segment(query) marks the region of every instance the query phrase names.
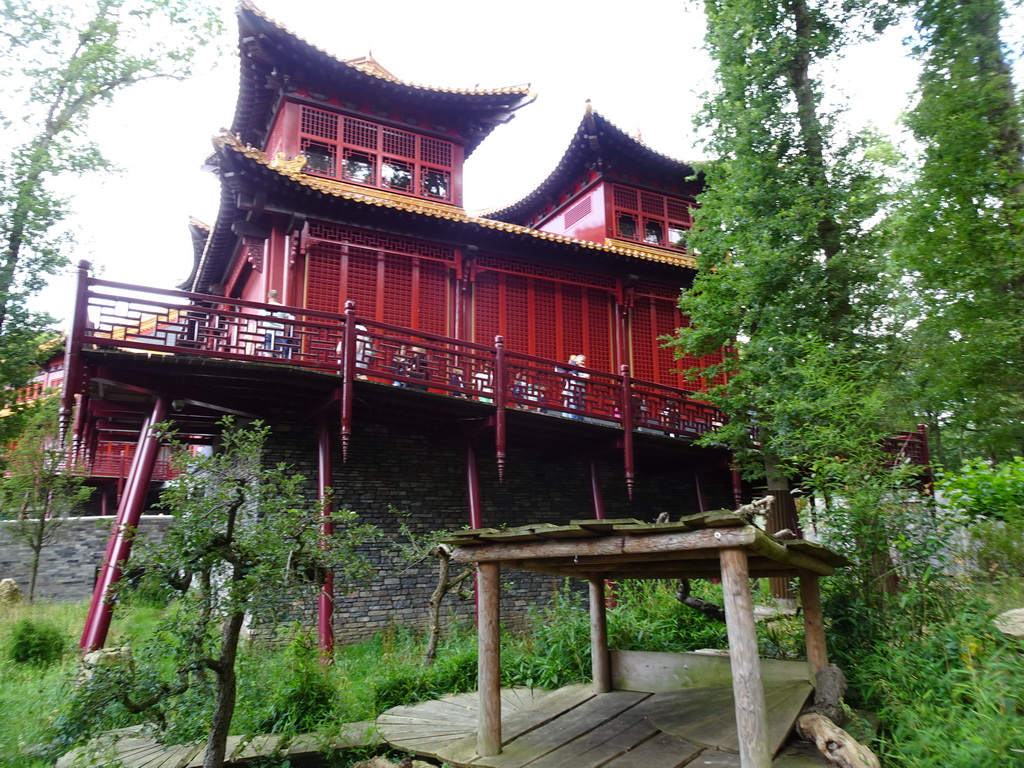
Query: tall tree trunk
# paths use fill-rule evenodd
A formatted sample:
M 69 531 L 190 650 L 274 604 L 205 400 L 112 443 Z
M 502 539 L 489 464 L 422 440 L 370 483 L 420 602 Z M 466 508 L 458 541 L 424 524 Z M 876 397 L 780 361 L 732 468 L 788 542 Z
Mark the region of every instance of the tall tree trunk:
M 778 464 L 776 457 L 765 454 L 764 463 L 768 494 L 774 499 L 766 515 L 765 529 L 767 533 L 772 534 L 784 529 L 788 529 L 801 538 L 803 537 L 799 522 L 799 517 L 791 490 L 789 480 Z M 777 599 L 795 600 L 796 595 L 790 580 L 784 577 L 770 577 L 769 582 L 772 596 Z
M 215 707 L 207 744 L 207 749 L 202 768 L 223 768 L 226 756 L 226 743 L 236 702 L 237 686 L 237 678 L 235 668 L 239 638 L 244 619 L 245 613 L 237 611 L 229 616 L 222 627 L 221 651 L 214 667 L 217 677 Z

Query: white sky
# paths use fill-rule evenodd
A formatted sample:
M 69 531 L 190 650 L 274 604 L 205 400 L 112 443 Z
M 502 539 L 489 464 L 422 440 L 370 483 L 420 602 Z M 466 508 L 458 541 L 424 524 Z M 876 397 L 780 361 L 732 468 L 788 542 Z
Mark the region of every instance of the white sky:
M 535 0 L 501 3 L 485 0 L 397 0 L 356 3 L 327 0 L 263 0 L 257 4 L 268 15 L 301 36 L 343 59 L 370 53 L 401 80 L 451 87 L 497 87 L 528 82 L 538 98 L 509 124 L 497 128 L 466 163 L 465 202 L 469 210 L 497 207 L 517 200 L 548 175 L 564 151 L 583 114 L 585 99 L 591 99 L 595 109 L 626 131 L 641 131 L 643 140 L 656 151 L 685 160 L 701 157 L 691 121 L 710 82 L 711 65 L 702 51 L 703 17 L 698 4 L 680 0 L 634 0 L 611 5 Z M 89 259 L 107 279 L 168 288 L 186 278 L 191 268 L 191 244 L 187 229 L 189 215 L 213 224 L 219 198 L 216 178 L 198 169 L 211 148 L 210 137 L 231 123 L 238 78 L 233 2 L 220 0 L 228 28 L 225 52 L 216 68 L 185 82 L 148 83 L 134 88 L 95 116 L 90 133 L 107 155 L 124 170 L 121 175 L 90 178 L 76 184 L 76 247 L 71 260 Z M 851 52 L 836 78 L 850 100 L 852 118 L 858 125 L 870 121 L 886 133 L 895 133 L 898 114 L 906 108 L 917 72 L 900 48 L 901 31 Z M 72 281 L 59 279 L 41 298 L 39 308 L 63 318 L 70 312 Z

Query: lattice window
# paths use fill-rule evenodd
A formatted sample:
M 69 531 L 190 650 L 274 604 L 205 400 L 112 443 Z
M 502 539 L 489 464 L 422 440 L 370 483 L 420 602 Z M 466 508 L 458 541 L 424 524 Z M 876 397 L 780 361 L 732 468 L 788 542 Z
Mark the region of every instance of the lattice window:
M 492 343 L 495 334 L 504 335 L 508 350 L 564 361 L 571 355 L 582 354 L 587 355 L 587 366 L 610 371 L 612 364 L 611 306 L 610 291 L 508 272 L 482 270 L 477 273 L 474 300 L 474 339 L 481 343 Z
M 341 312 L 347 300 L 354 301 L 358 315 L 419 330 L 442 334 L 448 333 L 449 268 L 444 262 L 415 255 L 396 253 L 394 248 L 376 249 L 325 240 L 314 240 L 307 252 L 307 305 L 312 309 Z M 361 232 L 363 242 L 374 241 L 392 246 L 399 244 L 409 247 L 413 242 Z M 320 232 L 341 229 L 330 225 L 314 224 L 310 228 Z
M 452 163 L 452 146 L 450 143 L 426 137 L 420 137 L 420 159 L 428 163 L 447 167 L 451 167 Z
M 525 262 L 518 259 L 506 258 L 483 253 L 477 260 L 478 266 L 482 269 L 509 272 L 547 279 L 609 290 L 614 290 L 618 287 L 615 278 L 611 276 L 577 270 L 561 268 L 547 264 L 542 264 L 534 262 Z
M 454 249 L 443 245 L 396 236 L 382 234 L 321 222 L 311 222 L 309 232 L 311 239 L 347 244 L 380 250 L 449 262 L 454 262 L 455 256 Z
M 309 308 L 314 310 L 336 312 L 340 310 L 339 302 L 342 268 L 342 246 L 329 243 L 316 244 L 309 254 L 306 303 Z
M 535 352 L 537 356 L 558 360 L 562 359 L 560 345 L 560 327 L 557 310 L 558 284 L 547 280 L 533 280 L 534 314 L 534 321 L 537 328 L 543 331 L 536 336 Z
M 658 194 L 634 189 L 613 183 L 612 190 L 614 233 L 617 238 L 682 250 L 687 248 L 686 238 L 687 232 L 692 226 L 692 203 Z
M 301 124 L 300 129 L 302 133 L 315 137 L 337 140 L 338 136 L 339 115 L 319 110 L 304 107 L 301 111 Z
M 677 328 L 689 326 L 689 319 L 681 313 L 677 306 L 678 292 L 677 288 L 651 283 L 639 283 L 635 289 L 637 294 L 631 316 L 630 334 L 632 375 L 636 378 L 671 386 L 676 386 L 691 389 L 707 389 L 711 381 L 690 381 L 677 372 L 693 368 L 705 368 L 710 365 L 722 363 L 725 354 L 721 351 L 698 358 L 691 356 L 675 359 L 673 348 L 665 348 L 660 336 L 673 335 Z M 725 375 L 721 373 L 712 379 L 715 384 L 724 383 Z
M 343 141 L 347 144 L 368 149 L 377 149 L 379 141 L 379 127 L 374 124 L 351 118 L 343 118 Z
M 592 212 L 592 202 L 590 197 L 587 197 L 568 210 L 564 215 L 564 228 L 568 229 L 580 221 Z
M 306 172 L 364 185 L 379 187 L 437 200 L 454 200 L 453 174 L 457 163 L 455 145 L 449 142 L 300 104 L 300 146 L 307 159 Z
M 383 130 L 383 150 L 387 153 L 410 159 L 416 159 L 416 145 L 415 136 L 410 133 L 386 127 Z

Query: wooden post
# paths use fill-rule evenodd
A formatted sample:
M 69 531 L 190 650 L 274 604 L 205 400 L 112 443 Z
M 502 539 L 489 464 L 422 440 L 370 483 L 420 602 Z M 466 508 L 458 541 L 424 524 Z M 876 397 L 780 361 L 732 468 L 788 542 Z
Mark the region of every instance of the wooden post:
M 627 497 L 631 501 L 633 497 L 635 474 L 633 444 L 633 404 L 632 385 L 629 366 L 624 364 L 620 368 L 620 374 L 622 378 L 622 386 L 620 400 L 620 415 L 623 432 L 623 455 L 625 475 L 627 487 Z
M 499 484 L 503 479 L 506 457 L 506 426 L 508 382 L 507 363 L 503 336 L 499 335 L 495 337 L 495 364 L 493 380 L 495 410 L 495 434 L 497 467 Z
M 720 551 L 721 571 L 730 654 L 741 768 L 770 768 L 772 760 L 768 745 L 766 708 L 759 663 L 757 642 L 749 580 L 748 561 L 745 550 L 738 548 L 725 548 Z
M 158 395 L 140 434 L 124 494 L 121 498 L 116 521 L 112 527 L 106 553 L 94 591 L 79 647 L 87 652 L 103 647 L 110 625 L 113 609 L 110 590 L 119 580 L 128 561 L 138 524 L 145 505 L 146 497 L 160 445 L 153 428 L 167 417 L 168 399 Z
M 500 566 L 494 562 L 478 564 L 478 584 L 479 594 L 478 617 L 478 693 L 479 701 L 477 751 L 480 756 L 493 756 L 502 752 L 500 681 Z
M 329 428 L 322 415 L 317 424 L 318 448 L 318 495 L 321 506 L 322 523 L 321 532 L 325 538 L 333 536 L 334 532 L 332 517 L 333 513 L 333 502 L 332 455 Z M 334 573 L 328 568 L 323 575 L 323 581 L 318 598 L 318 639 L 322 663 L 328 663 L 333 659 L 334 641 L 333 621 L 334 609 Z
M 808 661 L 815 674 L 825 668 L 828 664 L 827 651 L 820 598 L 819 576 L 814 573 L 802 570 L 799 575 L 799 584 L 804 618 L 805 642 Z
M 605 511 L 604 502 L 596 456 L 591 456 L 589 463 L 592 501 L 594 516 L 595 519 L 605 519 Z
M 355 311 L 355 302 L 349 299 L 345 304 L 345 320 L 342 333 L 340 356 L 342 383 L 340 411 L 340 428 L 342 452 L 342 461 L 347 463 L 352 431 L 352 419 L 354 396 L 353 383 L 355 378 L 356 364 L 356 347 L 357 343 Z
M 607 625 L 604 583 L 603 579 L 593 578 L 589 580 L 589 597 L 592 673 L 595 694 L 610 692 L 611 688 L 610 658 L 607 645 Z

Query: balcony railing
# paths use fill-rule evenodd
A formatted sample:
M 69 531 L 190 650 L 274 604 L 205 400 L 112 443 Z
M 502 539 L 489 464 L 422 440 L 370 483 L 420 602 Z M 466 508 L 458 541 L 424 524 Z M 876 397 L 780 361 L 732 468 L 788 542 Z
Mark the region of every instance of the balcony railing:
M 632 379 L 625 368 L 619 373 L 579 368 L 558 361 L 505 351 L 499 338 L 495 345 L 479 344 L 362 318 L 355 311 L 340 314 L 184 292 L 159 290 L 87 277 L 83 282 L 84 310 L 78 313 L 82 327 L 76 334 L 78 349 L 102 348 L 205 357 L 293 366 L 341 374 L 349 358 L 354 379 L 410 388 L 514 409 L 588 420 L 675 437 L 696 438 L 723 423 L 718 409 L 692 398 L 689 391 Z

